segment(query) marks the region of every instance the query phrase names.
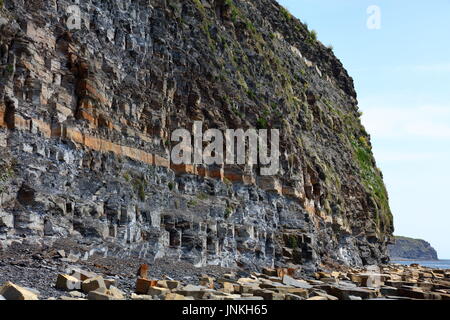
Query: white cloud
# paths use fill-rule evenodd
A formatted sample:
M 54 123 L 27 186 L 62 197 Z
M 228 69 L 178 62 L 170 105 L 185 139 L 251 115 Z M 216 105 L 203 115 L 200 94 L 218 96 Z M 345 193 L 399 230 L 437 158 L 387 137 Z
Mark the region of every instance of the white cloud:
M 450 63 L 444 63 L 440 64 L 416 65 L 406 66 L 402 66 L 397 68 L 398 71 L 403 71 L 424 72 L 450 72 Z
M 376 152 L 376 157 L 377 161 L 384 162 L 404 162 L 409 161 L 407 162 L 418 161 L 428 161 L 442 158 L 441 155 L 436 153 L 431 153 L 409 152 L 387 151 Z
M 428 106 L 408 108 L 406 107 L 372 107 L 364 109 L 364 113 L 362 120 L 368 131 L 371 135 L 377 138 L 416 138 L 441 139 L 450 139 L 450 106 Z
M 431 64 L 409 65 L 391 66 L 387 65 L 381 66 L 367 66 L 363 67 L 355 68 L 350 71 L 354 72 L 372 72 L 376 71 L 389 72 L 400 72 L 405 73 L 403 72 L 426 73 L 450 73 L 450 63 L 438 63 L 436 64 Z

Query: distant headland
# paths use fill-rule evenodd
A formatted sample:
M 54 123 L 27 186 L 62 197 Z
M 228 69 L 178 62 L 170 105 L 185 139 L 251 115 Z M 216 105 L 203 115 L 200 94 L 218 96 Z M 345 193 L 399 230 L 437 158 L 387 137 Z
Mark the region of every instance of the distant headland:
M 438 255 L 435 249 L 427 242 L 425 240 L 409 238 L 400 236 L 395 236 L 395 244 L 389 245 L 388 249 L 391 260 L 438 260 Z

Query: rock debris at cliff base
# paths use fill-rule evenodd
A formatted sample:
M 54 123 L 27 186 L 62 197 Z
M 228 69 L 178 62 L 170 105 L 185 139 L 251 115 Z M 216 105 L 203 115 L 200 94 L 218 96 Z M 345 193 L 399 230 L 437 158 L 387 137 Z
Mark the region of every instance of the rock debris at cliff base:
M 433 300 L 450 300 L 450 270 L 431 269 L 419 266 L 385 265 L 378 268 L 356 268 L 342 267 L 337 271 L 323 265 L 317 273 L 305 274 L 294 268 L 263 268 L 262 273 L 217 267 L 197 268 L 185 262 L 173 261 L 156 261 L 148 266 L 138 259 L 134 260 L 96 256 L 83 260 L 72 254 L 74 247 L 63 241 L 57 244 L 54 248 L 16 244 L 0 254 L 0 300 L 191 300 Z

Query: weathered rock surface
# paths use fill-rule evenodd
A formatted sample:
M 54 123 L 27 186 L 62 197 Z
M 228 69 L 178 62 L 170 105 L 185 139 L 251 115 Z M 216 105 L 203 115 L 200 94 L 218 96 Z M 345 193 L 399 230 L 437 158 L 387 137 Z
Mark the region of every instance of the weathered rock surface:
M 349 265 L 374 264 L 387 261 L 386 246 L 390 239 L 393 227 L 386 191 L 371 151 L 370 138 L 361 124 L 352 80 L 334 54 L 314 38 L 302 23 L 288 14 L 273 0 L 243 1 L 204 0 L 98 1 L 80 1 L 82 20 L 81 29 L 69 31 L 66 24 L 69 15 L 66 10 L 72 0 L 44 1 L 4 0 L 0 15 L 0 243 L 3 248 L 24 240 L 49 243 L 61 238 L 76 239 L 90 245 L 90 250 L 82 252 L 64 252 L 66 262 L 75 263 L 96 255 L 116 257 L 137 256 L 151 262 L 161 258 L 184 260 L 198 266 L 216 265 L 256 270 L 264 266 L 302 265 L 312 271 L 321 263 L 339 263 Z M 277 176 L 259 177 L 259 167 L 176 166 L 169 161 L 170 135 L 175 128 L 191 128 L 193 120 L 202 120 L 205 128 L 275 128 L 281 131 L 281 170 Z
M 1 288 L 0 286 L 0 296 L 1 296 L 6 300 L 38 300 L 38 294 L 37 294 L 31 290 L 24 288 L 21 287 L 10 282 L 6 282 Z
M 414 239 L 405 237 L 395 236 L 395 244 L 389 245 L 388 248 L 391 259 L 396 260 L 400 259 L 423 260 L 438 260 L 438 256 L 436 250 L 427 242 L 423 240 L 419 239 Z
M 283 268 L 272 269 L 264 268 L 265 274 L 256 272 L 247 273 L 224 270 L 220 273 L 205 272 L 201 268 L 197 274 L 187 269 L 187 265 L 183 265 L 186 276 L 173 273 L 167 267 L 161 270 L 161 265 L 148 265 L 148 276 L 154 280 L 147 280 L 148 285 L 144 290 L 139 278 L 136 282 L 136 272 L 130 272 L 125 261 L 109 261 L 109 263 L 122 265 L 117 275 L 107 264 L 102 265 L 89 259 L 82 265 L 67 267 L 63 258 L 55 255 L 56 259 L 43 254 L 38 266 L 34 267 L 31 262 L 27 264 L 27 274 L 32 276 L 34 282 L 19 276 L 20 285 L 7 280 L 0 288 L 0 295 L 7 300 L 35 300 L 39 298 L 53 300 L 264 300 L 415 300 L 450 300 L 450 270 L 432 269 L 416 265 L 407 266 L 395 264 L 362 268 L 341 267 L 337 270 L 329 269 L 323 266 L 312 276 L 303 275 L 297 276 L 286 274 L 287 270 Z M 42 285 L 36 279 L 45 279 L 45 275 L 61 269 L 74 270 L 79 274 L 93 275 L 82 282 L 89 285 L 89 291 L 86 287 L 67 292 L 67 281 L 74 281 L 78 278 L 64 274 L 55 275 L 53 279 Z M 4 276 L 9 274 L 1 258 L 2 271 L 0 278 L 0 286 L 3 282 Z M 103 283 L 107 276 L 116 281 L 107 288 Z M 176 278 L 180 280 L 164 280 L 160 278 Z M 17 273 L 10 273 L 12 281 Z M 19 259 L 16 259 L 18 264 L 26 264 Z M 138 269 L 139 263 L 133 266 L 134 271 Z M 34 289 L 36 283 L 39 284 L 38 291 Z M 172 262 L 173 267 L 181 262 Z M 290 274 L 298 274 L 291 270 Z

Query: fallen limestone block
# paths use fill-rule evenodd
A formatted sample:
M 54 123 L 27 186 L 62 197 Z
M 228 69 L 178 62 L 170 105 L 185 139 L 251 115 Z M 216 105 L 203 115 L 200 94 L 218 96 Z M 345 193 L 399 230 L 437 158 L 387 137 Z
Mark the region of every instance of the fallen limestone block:
M 56 253 L 60 256 L 58 257 L 63 258 L 67 255 L 66 254 L 64 250 L 57 250 Z
M 285 300 L 285 295 L 281 293 L 272 291 L 271 290 L 259 289 L 261 290 L 256 290 L 253 292 L 254 296 L 259 296 L 264 298 L 264 300 Z
M 236 275 L 233 273 L 226 273 L 228 274 L 224 274 L 223 277 L 223 278 L 228 280 L 232 280 L 236 278 Z M 450 273 L 449 276 L 450 278 Z
M 149 295 L 140 295 L 133 293 L 131 295 L 131 299 L 134 300 L 140 301 L 147 300 L 153 300 L 153 297 Z
M 380 288 L 380 292 L 382 296 L 393 296 L 397 295 L 398 288 L 388 286 L 384 286 Z
M 200 286 L 191 285 L 187 285 L 181 289 L 175 290 L 177 291 L 173 292 L 187 297 L 188 296 L 192 297 L 197 300 L 202 299 L 203 297 L 206 293 L 207 288 Z
M 165 300 L 187 300 L 185 296 L 175 293 L 170 293 L 165 296 Z
M 338 297 L 341 300 L 349 300 L 351 296 L 355 296 L 360 297 L 364 299 L 376 298 L 378 295 L 379 291 L 370 289 L 368 288 L 355 288 L 340 286 L 330 286 L 325 289 L 326 290 L 328 294 Z
M 285 300 L 294 301 L 303 300 L 306 298 L 293 294 L 287 293 L 285 296 Z
M 2 296 L 7 300 L 39 300 L 38 298 L 38 294 L 35 293 L 30 290 L 16 285 L 10 282 L 5 283 L 0 289 L 0 296 Z
M 67 296 L 62 296 L 58 299 L 65 301 L 85 301 L 88 299 L 75 297 Z M 50 300 L 49 298 L 48 300 Z
M 105 284 L 107 289 L 108 289 L 112 286 L 116 286 L 117 281 L 115 280 L 117 279 L 104 279 Z
M 147 294 L 150 287 L 157 286 L 157 281 L 155 280 L 150 280 L 142 278 L 138 278 L 136 282 L 136 286 L 135 293 L 140 294 Z
M 277 289 L 286 294 L 292 294 L 305 298 L 307 298 L 309 294 L 307 289 L 299 288 L 288 288 L 284 289 Z
M 297 280 L 287 275 L 285 275 L 282 280 L 282 283 L 286 285 L 291 286 L 298 288 L 306 289 L 310 289 L 313 287 L 305 281 L 303 281 Z
M 75 298 L 85 298 L 86 296 L 86 295 L 78 291 L 70 291 L 72 292 L 68 292 L 69 296 Z
M 200 278 L 200 285 L 208 288 L 213 289 L 214 287 L 214 283 L 215 279 L 211 277 L 204 275 Z
M 78 268 L 70 267 L 72 268 L 68 268 L 66 272 L 73 277 L 79 279 L 80 281 L 84 281 L 91 278 L 94 278 L 99 275 L 92 272 L 86 271 Z
M 117 300 L 112 296 L 107 294 L 106 290 L 108 289 L 103 288 L 103 290 L 99 289 L 98 290 L 90 291 L 88 295 L 88 300 L 101 300 L 99 301 L 108 300 Z
M 82 284 L 82 291 L 86 293 L 97 290 L 98 289 L 107 289 L 103 277 L 100 276 L 96 276 L 98 277 L 88 279 L 83 281 Z
M 124 294 L 118 289 L 114 287 L 110 287 L 113 289 L 99 288 L 93 291 L 90 291 L 88 295 L 88 300 L 124 300 L 125 298 Z
M 435 295 L 439 295 L 440 297 L 441 298 L 437 300 L 450 300 L 450 294 L 446 293 L 435 293 Z
M 119 300 L 121 300 L 125 299 L 125 294 L 121 290 L 114 286 L 110 286 L 107 291 L 108 294 L 113 296 L 115 298 Z
M 160 280 L 158 281 L 157 282 L 157 286 L 162 288 L 166 288 L 172 290 L 176 289 L 181 286 L 179 281 L 169 280 Z
M 144 279 L 148 279 L 148 274 L 149 266 L 146 264 L 141 264 L 137 272 L 137 276 Z
M 223 292 L 233 294 L 231 293 L 239 292 L 240 290 L 240 285 L 237 285 L 233 283 L 227 282 L 223 282 L 222 285 L 222 289 L 221 289 Z M 236 290 L 236 286 L 237 288 L 239 290 Z
M 246 285 L 240 285 L 239 289 L 239 293 L 242 294 L 246 293 L 250 294 L 254 294 L 252 293 L 256 290 L 258 290 L 262 288 L 258 285 L 260 284 L 250 284 Z
M 169 292 L 170 294 L 170 290 L 166 288 L 156 287 L 157 286 L 153 287 L 154 286 L 150 287 L 147 293 L 147 294 L 151 296 L 155 296 L 159 298 L 164 298 Z
M 56 283 L 56 287 L 57 289 L 66 291 L 81 290 L 81 281 L 74 277 L 64 274 L 58 274 L 57 280 Z
M 259 284 L 260 282 L 260 280 L 252 278 L 241 278 L 237 280 L 237 283 L 242 284 Z
M 277 270 L 272 268 L 263 268 L 262 271 L 263 274 L 270 276 L 277 276 Z
M 61 261 L 71 263 L 76 263 L 79 259 L 80 258 L 79 255 L 75 255 L 72 253 L 68 253 L 70 254 L 66 257 L 63 257 L 61 260 Z
M 325 301 L 329 300 L 325 297 L 321 296 L 313 296 L 315 297 L 311 297 L 305 300 L 316 301 Z
M 264 299 L 264 298 L 260 296 L 255 296 L 245 297 L 241 296 L 243 297 L 233 299 L 233 300 L 237 300 L 240 301 L 238 300 L 254 301 L 263 301 Z
M 404 286 L 404 287 L 398 289 L 398 291 L 397 295 L 400 296 L 405 297 L 422 300 L 441 300 L 442 297 L 438 293 L 430 292 L 426 292 L 421 288 L 408 286 Z
M 309 294 L 311 298 L 319 296 L 320 297 L 325 298 L 324 300 L 336 301 L 340 299 L 336 297 L 320 291 L 314 290 Z M 307 300 L 309 300 L 308 298 Z

